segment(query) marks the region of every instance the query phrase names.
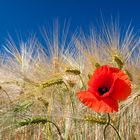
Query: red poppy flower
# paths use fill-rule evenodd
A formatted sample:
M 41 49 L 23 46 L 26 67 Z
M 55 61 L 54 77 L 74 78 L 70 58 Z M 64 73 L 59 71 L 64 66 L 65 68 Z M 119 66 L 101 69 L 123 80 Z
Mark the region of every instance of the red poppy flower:
M 130 95 L 131 91 L 131 84 L 129 80 L 127 75 L 124 72 L 117 68 L 111 67 L 110 68 L 107 64 L 96 69 L 88 82 L 88 89 L 85 91 L 81 91 L 76 94 L 80 101 L 87 106 L 97 112 L 108 112 L 106 113 L 113 112 L 117 112 L 118 110 L 118 101 L 120 100 L 124 100 Z

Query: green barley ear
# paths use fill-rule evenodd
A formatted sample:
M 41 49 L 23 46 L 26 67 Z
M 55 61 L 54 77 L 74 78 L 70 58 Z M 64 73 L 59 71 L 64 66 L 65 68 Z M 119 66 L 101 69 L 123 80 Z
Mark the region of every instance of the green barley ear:
M 50 87 L 51 86 L 56 85 L 60 85 L 64 83 L 62 78 L 55 78 L 53 79 L 47 80 L 46 82 L 42 83 L 41 83 L 38 85 L 36 85 L 42 88 Z
M 91 115 L 87 115 L 82 119 L 85 121 L 93 123 L 102 124 L 103 125 L 108 123 L 108 118 L 102 117 L 103 118 L 99 117 L 98 117 Z M 117 120 L 113 118 L 112 120 L 111 118 L 111 122 L 114 124 Z
M 114 56 L 114 60 L 117 64 L 120 70 L 121 69 L 122 69 L 124 64 L 123 63 L 121 59 L 117 56 Z
M 40 123 L 44 124 L 48 122 L 48 119 L 44 117 L 33 117 L 35 118 L 30 118 L 22 120 L 17 122 L 19 124 L 17 125 L 21 127 L 22 126 L 26 126 L 34 124 L 39 124 Z
M 80 70 L 74 69 L 66 69 L 65 72 L 70 74 L 79 75 L 81 74 Z
M 109 121 L 105 118 L 99 118 L 98 116 L 98 118 L 92 115 L 87 115 L 82 119 L 85 121 L 93 123 L 103 124 L 103 125 L 107 123 Z
M 31 125 L 36 124 L 38 124 L 43 123 L 41 124 L 49 123 L 54 125 L 57 130 L 59 135 L 61 139 L 62 140 L 63 140 L 63 138 L 60 131 L 59 127 L 52 121 L 48 120 L 48 118 L 46 117 L 32 117 L 34 118 L 30 118 L 23 120 L 22 120 L 18 122 L 17 123 L 19 127 Z

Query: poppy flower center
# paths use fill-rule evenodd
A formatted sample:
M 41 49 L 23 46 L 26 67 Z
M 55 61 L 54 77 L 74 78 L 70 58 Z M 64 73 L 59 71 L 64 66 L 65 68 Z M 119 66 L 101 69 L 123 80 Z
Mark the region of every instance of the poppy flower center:
M 106 87 L 100 87 L 99 86 L 98 91 L 100 95 L 104 95 L 105 93 L 109 91 L 110 90 Z

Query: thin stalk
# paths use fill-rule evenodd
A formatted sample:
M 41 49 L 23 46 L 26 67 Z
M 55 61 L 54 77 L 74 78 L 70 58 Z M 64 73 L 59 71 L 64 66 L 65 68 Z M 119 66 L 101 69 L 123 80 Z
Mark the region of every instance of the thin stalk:
M 110 124 L 110 116 L 108 112 L 108 121 L 104 129 L 104 140 L 106 139 L 106 137 L 105 133 L 107 128 Z
M 85 90 L 86 88 L 86 87 L 83 80 L 81 75 L 79 75 L 79 77 L 81 81 L 84 88 Z
M 117 130 L 111 123 L 110 125 L 115 131 L 119 139 L 120 140 L 121 140 L 121 138 L 118 131 Z
M 119 139 L 120 140 L 121 140 L 121 138 L 118 131 L 117 130 L 110 122 L 111 118 L 110 120 L 110 116 L 108 112 L 108 121 L 104 129 L 104 140 L 106 139 L 106 135 L 105 134 L 106 130 L 109 125 L 114 129 Z
M 6 94 L 11 104 L 12 104 L 12 102 L 9 95 L 8 94 L 4 89 L 1 89 L 1 86 L 0 89 L 1 90 Z
M 61 139 L 62 140 L 63 140 L 63 138 L 60 131 L 59 127 L 53 122 L 51 121 L 46 121 L 49 123 L 53 124 L 56 128 Z

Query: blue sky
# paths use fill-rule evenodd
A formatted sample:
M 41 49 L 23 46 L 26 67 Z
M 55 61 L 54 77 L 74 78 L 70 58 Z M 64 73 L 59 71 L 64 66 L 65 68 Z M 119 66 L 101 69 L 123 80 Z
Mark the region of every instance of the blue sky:
M 19 35 L 23 36 L 27 36 L 31 34 L 32 33 L 38 33 L 40 29 L 48 24 L 52 24 L 53 20 L 57 18 L 58 18 L 60 26 L 64 22 L 65 18 L 66 20 L 70 19 L 70 26 L 71 26 L 70 30 L 72 31 L 78 27 L 82 27 L 85 31 L 86 32 L 88 28 L 93 23 L 96 27 L 96 23 L 101 20 L 102 15 L 103 17 L 105 22 L 109 22 L 111 15 L 116 20 L 119 16 L 119 21 L 121 25 L 127 25 L 131 22 L 132 27 L 136 28 L 135 29 L 135 30 L 139 30 L 140 26 L 140 2 L 135 0 L 131 1 L 127 0 L 1 0 L 0 3 L 0 43 L 4 43 L 2 42 L 7 38 L 8 34 L 8 33 L 14 38 L 18 36 Z

